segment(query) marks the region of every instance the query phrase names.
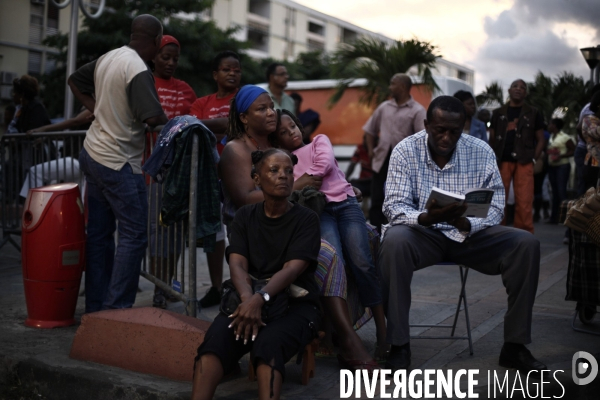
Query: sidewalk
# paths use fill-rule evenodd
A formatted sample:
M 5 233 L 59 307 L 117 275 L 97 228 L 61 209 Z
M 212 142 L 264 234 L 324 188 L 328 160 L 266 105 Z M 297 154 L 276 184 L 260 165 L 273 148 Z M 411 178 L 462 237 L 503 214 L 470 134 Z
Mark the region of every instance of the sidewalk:
M 0 360 L 2 371 L 0 375 L 0 399 L 26 398 L 47 399 L 189 399 L 192 385 L 97 364 L 69 359 L 68 355 L 77 326 L 50 330 L 38 330 L 25 327 L 26 311 L 19 253 L 8 243 L 0 251 Z M 567 399 L 597 399 L 600 388 L 600 376 L 588 386 L 576 386 L 571 377 L 571 359 L 576 351 L 593 353 L 600 362 L 600 337 L 576 332 L 570 328 L 576 303 L 565 301 L 568 247 L 562 243 L 564 227 L 536 223 L 536 236 L 541 241 L 542 262 L 533 322 L 533 342 L 529 347 L 533 354 L 555 372 L 560 384 L 551 376 L 545 375 L 544 396 L 555 396 Z M 466 287 L 473 338 L 474 355 L 470 357 L 467 340 L 415 340 L 411 341 L 412 369 L 439 369 L 444 370 L 479 369 L 478 382 L 475 388 L 480 398 L 494 397 L 486 377 L 495 372 L 503 378 L 506 370 L 496 365 L 503 340 L 503 318 L 506 308 L 506 294 L 499 276 L 486 276 L 470 270 Z M 436 266 L 415 273 L 412 286 L 411 323 L 451 323 L 456 305 L 459 285 L 459 275 L 456 267 Z M 300 385 L 301 368 L 292 362 L 287 365 L 287 378 L 283 388 L 283 399 L 340 399 L 340 372 L 335 358 L 318 358 L 315 378 L 306 386 Z M 219 386 L 215 399 L 253 399 L 257 397 L 257 384 L 247 380 L 247 356 L 242 361 L 242 375 Z M 204 253 L 198 252 L 198 297 L 202 297 L 210 284 Z M 152 306 L 152 285 L 142 277 L 135 307 Z M 358 332 L 368 349 L 373 351 L 375 339 L 374 323 L 370 322 Z M 211 319 L 217 314 L 217 306 L 201 311 L 200 318 Z M 496 393 L 495 398 L 523 398 L 522 390 L 518 389 L 510 395 Z M 464 315 L 460 313 L 457 335 L 465 335 Z M 169 310 L 183 313 L 184 307 L 181 303 L 169 303 Z M 83 312 L 83 298 L 79 299 L 75 318 L 80 319 Z M 600 317 L 596 317 L 592 328 L 600 332 Z M 511 388 L 517 378 L 511 370 L 508 381 Z M 424 334 L 435 335 L 440 331 L 434 329 Z M 426 328 L 418 328 L 412 334 L 422 333 Z M 542 398 L 531 392 L 531 383 L 529 396 Z M 466 389 L 466 379 L 460 386 Z M 527 383 L 522 375 L 523 388 Z

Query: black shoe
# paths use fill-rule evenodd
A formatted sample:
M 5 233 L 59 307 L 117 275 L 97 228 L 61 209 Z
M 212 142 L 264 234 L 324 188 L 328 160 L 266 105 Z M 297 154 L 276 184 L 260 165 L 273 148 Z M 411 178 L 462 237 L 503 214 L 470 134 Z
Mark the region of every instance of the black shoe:
M 165 309 L 167 308 L 167 301 L 165 295 L 161 292 L 159 292 L 154 294 L 153 299 L 153 307 L 155 307 Z
M 202 308 L 205 308 L 220 304 L 221 299 L 221 295 L 220 291 L 216 288 L 215 287 L 211 287 L 206 293 L 205 295 L 199 302 Z
M 385 369 L 392 369 L 393 371 L 406 369 L 410 366 L 411 362 L 411 352 L 409 343 L 405 344 L 406 345 L 398 346 L 392 345 L 385 365 Z
M 543 363 L 535 359 L 529 350 L 523 344 L 505 343 L 502 348 L 499 360 L 499 365 L 506 368 L 513 368 L 523 372 L 546 370 L 549 369 Z

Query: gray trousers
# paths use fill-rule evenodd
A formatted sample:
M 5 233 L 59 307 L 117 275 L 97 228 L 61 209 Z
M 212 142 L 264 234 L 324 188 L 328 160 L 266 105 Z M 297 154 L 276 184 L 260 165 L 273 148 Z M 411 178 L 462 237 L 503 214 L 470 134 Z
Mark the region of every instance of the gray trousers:
M 396 225 L 387 230 L 381 245 L 378 259 L 387 323 L 387 343 L 399 346 L 410 342 L 409 314 L 411 303 L 411 282 L 414 271 L 442 262 L 452 262 L 463 265 L 487 275 L 501 275 L 508 297 L 508 307 L 504 319 L 504 342 L 527 344 L 531 342 L 532 309 L 534 302 L 538 283 L 540 260 L 540 243 L 533 235 L 523 230 L 500 226 L 491 227 L 478 232 L 461 243 L 449 239 L 437 230 L 416 226 Z

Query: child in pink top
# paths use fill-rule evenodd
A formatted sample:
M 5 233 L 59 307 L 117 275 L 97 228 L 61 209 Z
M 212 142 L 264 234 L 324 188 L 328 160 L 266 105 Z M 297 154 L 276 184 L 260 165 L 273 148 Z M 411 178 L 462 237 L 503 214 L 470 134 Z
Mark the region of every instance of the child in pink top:
M 292 152 L 297 156 L 298 162 L 294 169 L 295 180 L 304 174 L 319 176 L 323 179 L 320 191 L 325 194 L 327 203 L 320 217 L 321 237 L 334 246 L 345 265 L 349 266 L 357 284 L 359 297 L 363 306 L 371 308 L 376 323 L 378 348 L 376 358 L 383 358 L 385 351 L 385 320 L 382 301 L 381 287 L 371 254 L 365 218 L 351 185 L 347 182 L 335 159 L 331 142 L 326 135 L 317 135 L 310 144 L 304 144 L 302 139 L 303 135 L 301 124 L 293 114 L 286 110 L 278 110 L 278 121 L 277 130 L 269 137 L 274 145 Z

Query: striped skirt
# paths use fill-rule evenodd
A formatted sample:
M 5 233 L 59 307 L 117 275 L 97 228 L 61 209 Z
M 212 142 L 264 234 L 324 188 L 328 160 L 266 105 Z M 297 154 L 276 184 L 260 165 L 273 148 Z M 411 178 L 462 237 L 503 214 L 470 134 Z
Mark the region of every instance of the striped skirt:
M 372 316 L 371 310 L 362 306 L 359 299 L 355 280 L 353 278 L 351 273 L 347 273 L 344 266 L 336 254 L 336 250 L 330 243 L 321 238 L 321 247 L 318 259 L 318 264 L 315 274 L 315 278 L 319 287 L 321 296 L 332 297 L 340 297 L 346 300 L 349 310 L 350 317 L 354 324 L 354 329 L 357 330 L 370 320 Z M 379 242 L 379 236 L 376 230 L 371 226 L 367 224 L 372 255 L 375 263 Z

